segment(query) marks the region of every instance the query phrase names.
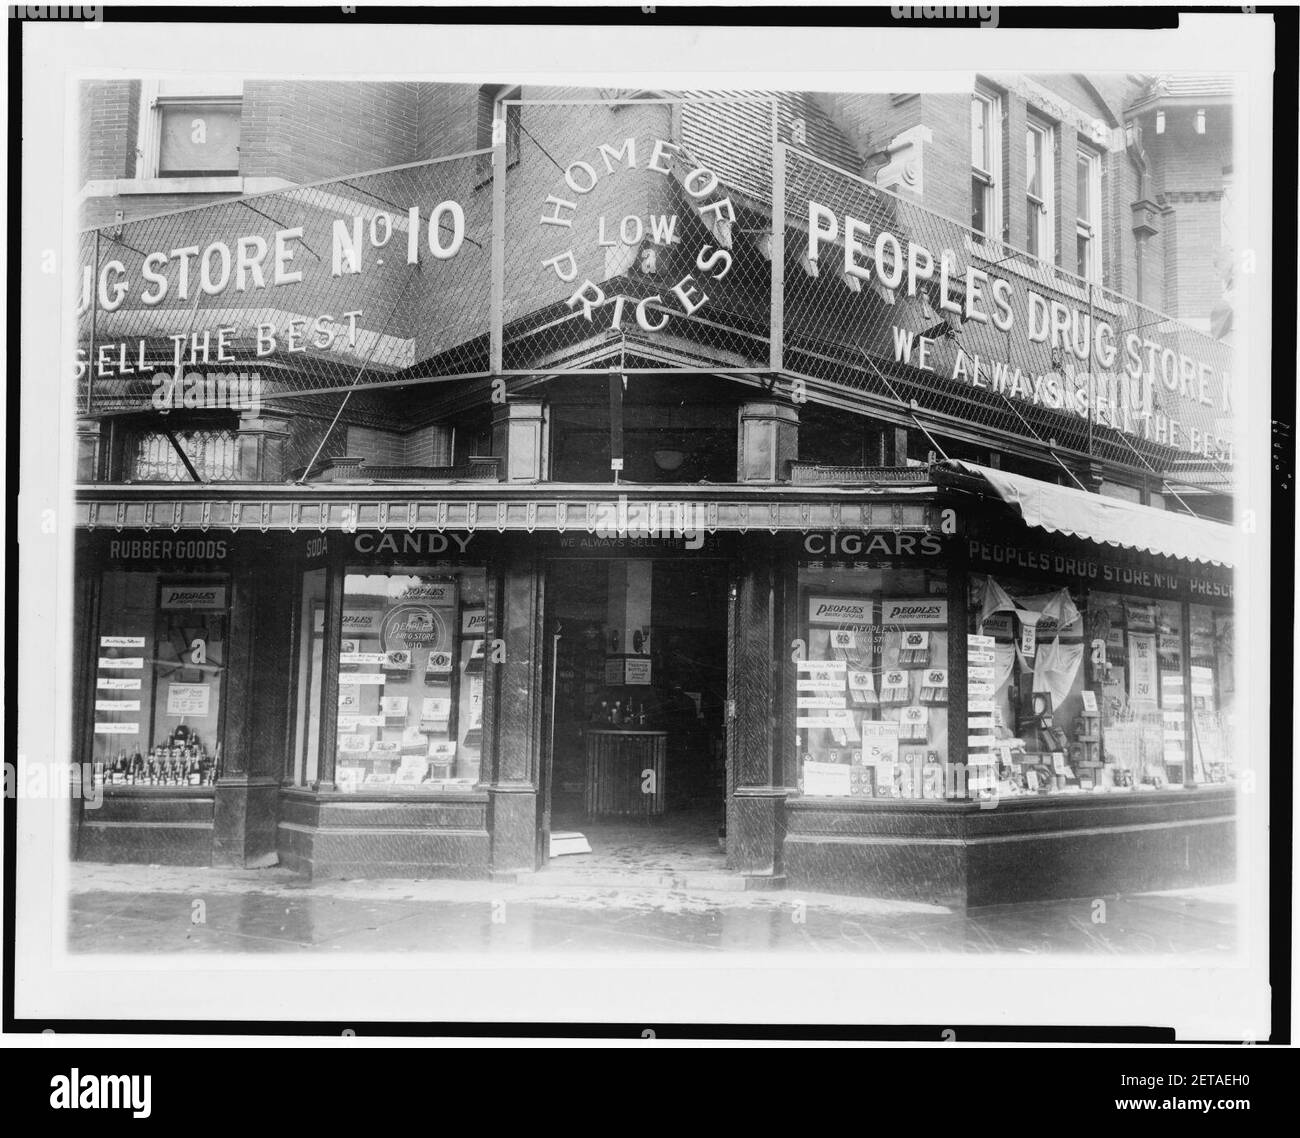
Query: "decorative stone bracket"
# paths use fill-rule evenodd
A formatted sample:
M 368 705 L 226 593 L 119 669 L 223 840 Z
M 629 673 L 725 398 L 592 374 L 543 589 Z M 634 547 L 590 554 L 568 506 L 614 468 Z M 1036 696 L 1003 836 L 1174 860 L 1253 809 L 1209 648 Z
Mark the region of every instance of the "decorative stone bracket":
M 893 139 L 885 149 L 890 159 L 876 174 L 876 183 L 879 187 L 894 192 L 920 195 L 924 192 L 923 175 L 924 145 L 933 141 L 933 132 L 925 125 L 918 125 L 902 132 Z

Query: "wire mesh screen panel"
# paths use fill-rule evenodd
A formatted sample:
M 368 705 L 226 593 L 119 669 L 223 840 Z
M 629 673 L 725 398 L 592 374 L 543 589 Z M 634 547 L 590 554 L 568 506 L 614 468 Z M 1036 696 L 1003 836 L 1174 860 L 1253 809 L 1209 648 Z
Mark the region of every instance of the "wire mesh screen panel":
M 783 349 L 785 370 L 867 395 L 894 409 L 912 406 L 932 423 L 1051 442 L 1058 450 L 1102 458 L 1164 475 L 1189 465 L 1218 472 L 1226 482 L 1231 464 L 1230 347 L 1189 327 L 1007 245 L 1003 245 L 801 151 L 788 149 L 784 165 L 786 212 Z
M 80 406 L 95 413 L 192 408 L 248 410 L 254 402 L 292 401 L 294 396 L 487 372 L 490 314 L 491 152 L 475 153 L 241 198 L 97 229 L 81 236 L 82 288 L 78 306 Z
M 619 349 L 627 370 L 661 370 L 672 367 L 747 370 L 767 367 L 770 350 L 771 302 L 770 219 L 773 100 L 761 96 L 724 99 L 641 99 L 588 102 L 529 100 L 517 103 L 521 154 L 506 176 L 503 239 L 503 370 L 508 371 L 605 369 L 611 365 L 611 346 Z M 746 190 L 735 187 L 723 167 L 729 136 L 735 143 L 729 171 L 745 170 Z M 751 149 L 763 157 L 757 167 L 739 160 Z M 737 130 L 699 128 L 713 121 L 731 122 Z M 752 189 L 756 180 L 764 193 L 760 201 Z

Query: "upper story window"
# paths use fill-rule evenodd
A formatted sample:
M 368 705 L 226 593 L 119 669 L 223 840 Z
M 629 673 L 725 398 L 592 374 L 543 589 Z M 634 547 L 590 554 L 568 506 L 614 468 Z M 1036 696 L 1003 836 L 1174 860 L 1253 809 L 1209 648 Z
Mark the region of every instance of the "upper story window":
M 1025 250 L 1033 256 L 1050 261 L 1055 259 L 1052 240 L 1053 228 L 1053 202 L 1054 132 L 1051 127 L 1031 121 L 1026 127 L 1026 169 L 1025 180 L 1026 214 Z
M 512 167 L 518 163 L 520 155 L 521 109 L 519 101 L 523 90 L 518 86 L 486 85 L 480 88 L 476 148 L 485 149 L 494 145 L 494 124 L 500 122 L 505 133 L 506 157 L 507 167 Z
M 1077 154 L 1076 233 L 1076 273 L 1091 282 L 1101 283 L 1101 159 L 1097 153 L 1081 148 Z
M 143 85 L 138 167 L 143 177 L 181 178 L 238 176 L 240 164 L 240 124 L 242 101 L 242 82 L 238 80 L 215 84 L 211 81 L 161 80 Z
M 971 226 L 976 231 L 998 241 L 1002 235 L 1000 202 L 1001 188 L 1001 99 L 995 95 L 977 90 L 972 96 L 971 113 L 971 181 L 972 187 Z

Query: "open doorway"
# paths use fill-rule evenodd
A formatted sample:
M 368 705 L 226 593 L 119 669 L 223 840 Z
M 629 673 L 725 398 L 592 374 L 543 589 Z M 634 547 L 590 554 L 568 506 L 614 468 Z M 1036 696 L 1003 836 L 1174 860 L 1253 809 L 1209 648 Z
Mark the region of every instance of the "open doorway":
M 658 873 L 698 870 L 722 872 L 726 863 L 721 839 L 726 799 L 725 720 L 727 649 L 728 563 L 717 559 L 557 559 L 550 563 L 546 593 L 548 658 L 546 792 L 549 851 L 566 868 L 641 869 Z M 581 833 L 581 842 L 561 837 Z

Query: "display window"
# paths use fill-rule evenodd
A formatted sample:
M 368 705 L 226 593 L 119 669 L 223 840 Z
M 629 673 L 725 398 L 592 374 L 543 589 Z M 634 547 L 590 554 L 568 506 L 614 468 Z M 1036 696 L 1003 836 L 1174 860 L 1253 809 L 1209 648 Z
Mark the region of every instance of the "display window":
M 800 788 L 805 795 L 919 799 L 945 797 L 948 726 L 948 670 L 949 648 L 947 583 L 945 572 L 846 565 L 809 564 L 799 567 L 798 614 L 801 644 L 792 663 L 795 672 Z
M 113 571 L 102 574 L 96 667 L 92 751 L 95 776 L 102 784 L 165 787 L 213 785 L 219 772 L 230 586 L 226 576 Z
M 973 649 L 968 670 L 968 704 L 974 724 L 976 713 L 987 713 L 992 790 L 997 796 L 1087 791 L 1106 785 L 1098 725 L 1100 717 L 1096 701 L 1087 684 L 1084 612 L 1071 590 L 1004 578 L 978 575 L 971 578 L 969 604 L 971 640 L 979 644 L 982 658 L 977 666 Z
M 333 735 L 335 787 L 342 792 L 468 790 L 478 782 L 482 742 L 485 647 L 485 577 L 483 571 L 434 565 L 396 569 L 349 567 L 344 575 L 340 634 L 336 644 L 325 643 L 326 583 L 324 569 L 305 574 L 301 615 L 305 631 L 300 646 L 298 782 L 310 784 L 319 778 L 320 675 L 330 668 L 337 669 L 337 709 Z
M 1233 623 L 1232 613 L 1192 604 L 1189 608 L 1190 638 L 1190 681 L 1193 767 L 1197 781 L 1216 783 L 1228 781 L 1234 774 L 1230 744 L 1234 724 L 1233 713 L 1235 686 L 1232 649 Z
M 1074 595 L 1069 589 L 1045 590 L 1042 585 L 988 576 L 972 576 L 969 601 L 971 632 L 986 640 L 991 655 L 994 746 L 1000 795 L 1165 788 L 1192 782 L 1225 782 L 1232 776 L 1227 744 L 1231 731 L 1231 614 L 1175 601 L 1097 591 Z M 967 697 L 973 712 L 988 692 L 972 668 Z
M 1104 751 L 1107 764 L 1114 769 L 1123 786 L 1154 787 L 1183 784 L 1186 772 L 1186 705 L 1182 607 L 1180 603 L 1094 591 L 1089 597 L 1089 620 L 1092 643 L 1093 680 L 1098 688 Z

